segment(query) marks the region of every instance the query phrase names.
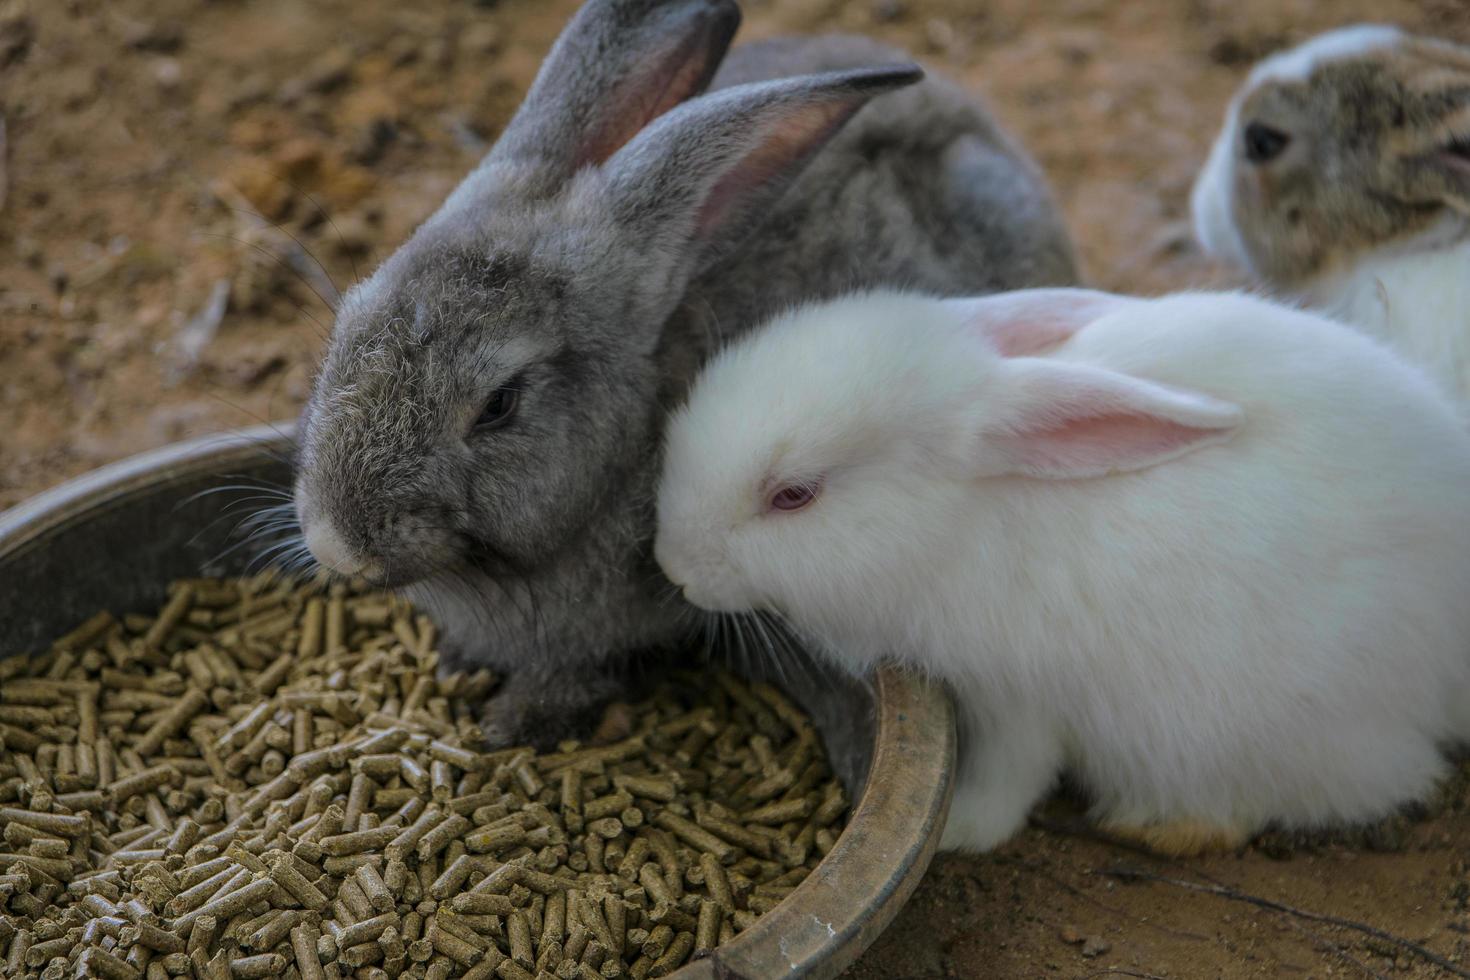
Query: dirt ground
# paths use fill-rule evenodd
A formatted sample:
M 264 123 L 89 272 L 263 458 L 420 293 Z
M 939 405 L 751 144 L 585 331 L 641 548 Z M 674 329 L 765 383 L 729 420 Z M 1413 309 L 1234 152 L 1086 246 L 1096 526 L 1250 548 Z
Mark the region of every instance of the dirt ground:
M 576 0 L 312 0 L 0 0 L 0 508 L 107 461 L 181 438 L 295 414 L 329 325 L 331 294 L 390 251 L 443 197 L 493 139 Z M 1435 815 L 1349 843 L 1266 841 L 1238 855 L 1180 863 L 1161 862 L 1060 829 L 1033 829 L 992 856 L 940 858 L 909 908 L 852 972 L 853 977 L 1058 977 L 1435 976 L 1470 967 L 1470 818 L 1462 791 Z M 1470 2 L 1450 0 L 747 0 L 745 37 L 845 28 L 895 41 L 984 95 L 1050 173 L 1094 284 L 1144 292 L 1229 281 L 1200 257 L 1187 235 L 1187 193 L 1231 91 L 1253 59 L 1332 25 L 1371 18 L 1470 40 Z M 1200 890 L 1201 885 L 1371 926 L 1446 958 L 1440 967 L 1393 938 Z M 1106 873 L 1121 867 L 1176 881 L 1130 881 Z M 1065 807 L 1050 823 L 1076 821 Z

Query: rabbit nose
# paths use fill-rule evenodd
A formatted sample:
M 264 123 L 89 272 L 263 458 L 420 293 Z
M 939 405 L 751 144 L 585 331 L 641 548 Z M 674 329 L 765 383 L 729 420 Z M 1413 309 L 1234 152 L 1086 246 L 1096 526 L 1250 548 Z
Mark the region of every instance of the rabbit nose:
M 713 602 L 713 597 L 708 590 L 702 590 L 697 587 L 687 585 L 681 587 L 681 596 L 684 601 L 702 610 L 711 611 L 717 609 L 717 604 Z
M 305 530 L 304 536 L 307 547 L 315 559 L 324 567 L 345 576 L 363 575 L 372 578 L 380 568 L 379 564 L 355 556 L 337 531 L 327 521 L 318 520 L 311 523 Z

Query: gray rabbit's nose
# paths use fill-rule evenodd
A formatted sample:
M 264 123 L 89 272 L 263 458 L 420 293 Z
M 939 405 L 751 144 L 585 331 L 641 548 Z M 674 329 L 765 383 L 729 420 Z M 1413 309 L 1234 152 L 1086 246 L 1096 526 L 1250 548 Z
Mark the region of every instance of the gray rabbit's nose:
M 304 532 L 305 542 L 312 555 L 322 566 L 343 576 L 363 576 L 373 580 L 381 574 L 379 563 L 354 555 L 335 528 L 328 521 L 319 519 L 311 522 Z

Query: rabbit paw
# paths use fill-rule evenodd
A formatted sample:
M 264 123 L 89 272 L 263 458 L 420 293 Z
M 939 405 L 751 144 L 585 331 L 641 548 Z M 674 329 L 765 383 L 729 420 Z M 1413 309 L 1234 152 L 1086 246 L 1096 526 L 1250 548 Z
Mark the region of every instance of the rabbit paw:
M 568 685 L 563 678 L 539 678 L 533 674 L 514 674 L 485 704 L 481 714 L 481 725 L 488 748 L 494 749 L 527 744 L 542 752 L 553 749 L 560 742 L 574 737 L 587 742 L 595 729 L 598 735 L 610 723 L 605 717 L 601 728 L 598 724 L 602 706 L 617 697 L 622 689 L 617 679 L 590 670 L 580 672 L 577 685 Z
M 1146 825 L 1120 824 L 1103 824 L 1100 829 L 1111 836 L 1140 845 L 1157 854 L 1169 857 L 1190 857 L 1237 850 L 1249 840 L 1249 834 L 1240 827 L 1219 825 L 1197 820 L 1186 819 Z

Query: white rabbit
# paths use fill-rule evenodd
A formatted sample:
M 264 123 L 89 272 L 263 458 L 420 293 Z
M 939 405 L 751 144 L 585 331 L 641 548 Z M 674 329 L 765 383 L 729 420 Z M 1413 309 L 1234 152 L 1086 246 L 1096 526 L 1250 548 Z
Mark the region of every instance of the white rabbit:
M 1207 250 L 1237 264 L 1283 293 L 1384 339 L 1425 368 L 1459 399 L 1470 399 L 1470 48 L 1379 25 L 1358 25 L 1329 32 L 1259 63 L 1234 98 L 1207 164 L 1195 185 L 1192 202 L 1197 236 Z
M 1034 290 L 960 301 L 876 292 L 794 311 L 714 359 L 671 424 L 659 501 L 656 559 L 694 605 L 717 612 L 773 610 L 829 657 L 859 673 L 891 658 L 952 684 L 963 724 L 958 782 L 943 847 L 985 850 L 1008 838 L 1065 769 L 1087 787 L 1102 825 L 1171 854 L 1237 845 L 1270 822 L 1297 828 L 1375 819 L 1427 794 L 1446 768 L 1440 746 L 1470 737 L 1470 443 L 1449 402 L 1426 377 L 1372 340 L 1326 319 L 1237 294 L 1188 294 L 1147 301 L 1077 290 Z

